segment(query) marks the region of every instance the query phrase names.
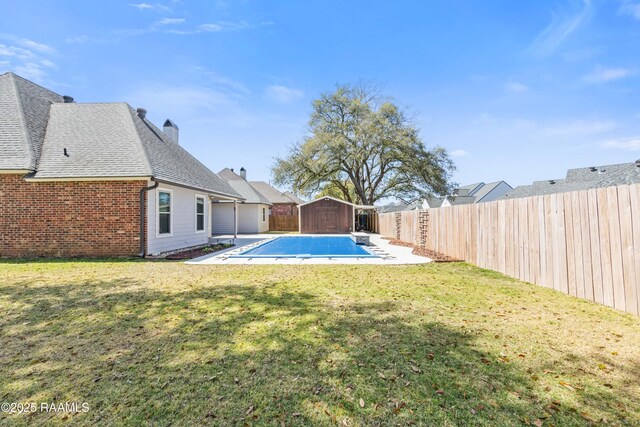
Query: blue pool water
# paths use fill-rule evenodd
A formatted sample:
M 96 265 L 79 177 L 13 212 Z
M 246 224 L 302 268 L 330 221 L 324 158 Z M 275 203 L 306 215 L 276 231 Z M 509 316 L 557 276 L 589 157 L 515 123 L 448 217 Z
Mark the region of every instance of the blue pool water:
M 360 245 L 356 245 L 350 237 L 346 236 L 308 236 L 292 236 L 288 237 L 280 237 L 231 257 L 232 258 L 252 258 L 261 257 L 265 258 L 278 257 L 343 257 L 378 257 L 366 250 Z

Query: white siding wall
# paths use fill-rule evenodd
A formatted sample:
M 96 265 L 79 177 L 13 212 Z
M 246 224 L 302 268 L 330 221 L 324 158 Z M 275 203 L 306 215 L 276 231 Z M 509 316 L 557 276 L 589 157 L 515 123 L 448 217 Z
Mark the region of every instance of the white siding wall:
M 234 224 L 233 203 L 212 203 L 212 234 L 234 234 Z
M 149 254 L 155 254 L 207 243 L 210 232 L 210 201 L 208 195 L 202 192 L 165 184 L 161 184 L 158 188 L 148 192 L 147 207 L 147 219 L 148 223 L 147 232 L 147 250 Z M 172 223 L 172 232 L 170 236 L 157 236 L 158 191 L 169 189 L 172 193 L 171 219 Z M 195 212 L 196 208 L 195 201 L 196 194 L 205 197 L 205 231 L 196 233 L 195 229 L 196 225 Z
M 262 233 L 268 231 L 269 227 L 269 209 L 268 205 L 246 204 L 238 203 L 238 233 L 247 234 Z M 233 234 L 233 203 L 214 203 L 212 213 L 212 229 L 213 234 Z M 265 222 L 262 221 L 262 209 L 265 208 Z

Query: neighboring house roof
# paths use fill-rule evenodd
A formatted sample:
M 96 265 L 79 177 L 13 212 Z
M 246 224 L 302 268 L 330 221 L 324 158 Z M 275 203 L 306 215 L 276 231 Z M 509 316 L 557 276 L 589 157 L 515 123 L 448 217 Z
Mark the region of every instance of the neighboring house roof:
M 412 203 L 411 203 L 408 205 L 403 209 L 401 210 L 407 211 L 414 210 L 418 209 L 418 210 L 423 208 L 423 203 L 420 201 L 416 201 Z
M 225 168 L 217 174 L 223 179 L 237 192 L 245 199 L 245 203 L 273 205 L 267 198 L 253 187 L 248 181 L 228 168 Z
M 35 170 L 42 146 L 51 104 L 63 102 L 63 97 L 10 72 L 0 75 L 0 169 L 17 170 Z
M 266 182 L 262 181 L 250 181 L 249 184 L 262 195 L 273 204 L 298 204 L 289 197 L 283 192 L 275 188 Z
M 447 195 L 446 200 L 448 203 L 448 205 L 455 206 L 459 205 L 472 204 L 476 203 L 476 197 L 474 196 L 448 196 Z M 444 201 L 443 204 L 444 206 Z
M 65 103 L 63 97 L 11 73 L 0 75 L 0 164 L 0 169 L 28 169 L 34 171 L 30 179 L 151 177 L 177 185 L 181 185 L 220 195 L 241 198 L 228 184 L 169 138 L 149 121 L 141 118 L 127 103 Z M 17 104 L 21 110 L 17 113 L 12 110 Z
M 477 191 L 485 185 L 484 182 L 478 182 L 480 183 L 476 183 L 463 186 L 457 188 L 457 194 L 460 196 L 470 196 L 474 195 Z
M 385 213 L 402 211 L 406 209 L 408 205 L 406 203 L 402 202 L 397 202 L 395 203 L 393 202 L 383 206 L 377 207 L 377 211 L 380 213 Z
M 475 197 L 475 203 L 479 203 L 488 195 L 495 190 L 503 183 L 510 189 L 513 189 L 510 185 L 503 181 L 499 181 L 491 183 L 485 184 L 481 187 L 479 189 L 475 190 L 472 196 Z M 496 199 L 502 196 L 504 194 L 498 193 L 494 195 Z M 501 191 L 505 191 L 502 188 Z
M 285 191 L 284 194 L 295 203 L 299 205 L 305 203 L 305 201 L 297 196 L 293 193 L 288 191 Z
M 555 179 L 543 181 L 537 181 L 529 185 L 519 186 L 506 194 L 503 198 L 515 198 L 528 197 L 598 188 L 628 184 L 640 183 L 640 160 L 635 162 L 597 167 L 581 168 L 568 170 L 566 178 L 562 179 Z
M 443 202 L 444 202 L 444 198 L 440 197 L 434 197 L 427 199 L 427 204 L 429 208 L 436 208 L 441 207 Z

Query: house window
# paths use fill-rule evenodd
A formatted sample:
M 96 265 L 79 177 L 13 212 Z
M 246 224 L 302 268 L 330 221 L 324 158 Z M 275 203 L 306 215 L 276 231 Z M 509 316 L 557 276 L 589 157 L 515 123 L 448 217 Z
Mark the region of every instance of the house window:
M 266 222 L 266 208 L 263 207 L 262 210 L 262 222 Z
M 196 196 L 196 208 L 195 212 L 196 218 L 196 232 L 200 232 L 205 230 L 205 198 L 202 196 Z
M 172 231 L 171 228 L 171 221 L 172 195 L 170 191 L 158 191 L 158 235 L 170 235 Z

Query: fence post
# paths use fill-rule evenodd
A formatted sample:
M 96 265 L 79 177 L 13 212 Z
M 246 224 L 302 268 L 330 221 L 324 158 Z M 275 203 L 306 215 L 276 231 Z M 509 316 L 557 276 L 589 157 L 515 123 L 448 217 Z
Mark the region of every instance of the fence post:
M 397 212 L 395 213 L 396 229 L 396 234 L 395 238 L 399 240 L 401 236 L 402 218 L 401 212 Z

